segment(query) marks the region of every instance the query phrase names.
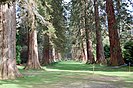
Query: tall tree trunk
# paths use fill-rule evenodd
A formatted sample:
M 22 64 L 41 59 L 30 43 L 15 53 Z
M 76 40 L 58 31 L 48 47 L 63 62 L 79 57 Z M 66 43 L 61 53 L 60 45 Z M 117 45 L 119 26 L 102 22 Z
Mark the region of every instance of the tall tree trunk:
M 119 35 L 117 36 L 120 36 L 120 30 L 121 32 L 120 28 L 120 24 L 121 26 L 120 19 L 121 21 L 120 17 L 121 13 L 120 15 L 121 4 L 121 0 L 114 0 L 116 3 L 116 9 L 117 13 L 116 16 L 117 14 L 117 19 L 116 20 L 118 33 Z
M 28 3 L 28 13 L 29 11 L 28 15 L 29 19 L 28 21 L 31 27 L 30 26 L 29 35 L 28 43 L 29 41 L 28 45 L 29 43 L 28 48 L 28 60 L 26 65 L 24 69 L 41 69 L 41 68 L 38 55 L 38 47 L 37 38 L 36 23 L 35 15 L 33 11 L 33 7 L 37 6 L 35 5 L 35 1 L 33 0 L 29 0 Z
M 49 48 L 48 47 L 44 49 L 43 52 L 43 65 L 47 65 L 50 64 L 50 59 L 49 52 Z
M 0 51 L 0 79 L 15 79 L 17 77 L 22 77 L 22 76 L 19 72 L 16 65 L 16 17 L 15 2 L 10 2 L 10 6 L 9 4 L 0 4 L 0 48 L 1 46 Z
M 98 0 L 94 0 L 95 16 L 95 20 L 96 34 L 96 41 L 97 39 L 96 48 L 96 59 L 97 57 L 96 63 L 100 63 L 105 64 L 106 62 L 104 52 L 104 50 L 102 42 L 101 30 L 100 29 L 99 17 L 98 4 Z
M 88 40 L 87 36 L 88 37 L 86 34 L 85 38 L 82 39 L 81 46 L 82 49 L 81 50 L 83 58 L 81 59 L 83 59 L 83 63 L 86 63 L 88 58 L 88 53 L 87 46 L 87 42 L 85 41 L 89 41 Z M 84 37 L 86 30 L 87 29 L 84 28 L 80 29 L 81 38 L 82 37 Z M 80 23 L 80 24 L 85 26 L 85 18 L 81 18 Z M 81 2 L 82 4 L 81 8 L 84 9 L 87 7 L 85 5 L 84 7 L 85 1 L 82 0 Z M 84 17 L 86 12 L 87 11 L 82 10 L 80 11 L 81 13 L 81 17 Z M 87 39 L 86 40 L 86 38 L 87 38 Z
M 28 52 L 28 61 L 25 68 L 23 69 L 41 69 L 41 68 L 38 56 L 38 50 L 37 37 L 37 31 L 35 30 L 31 30 L 29 33 L 29 39 Z
M 85 4 L 84 2 L 85 6 L 84 11 L 84 17 L 85 21 L 84 19 L 85 25 L 85 31 L 86 41 L 87 55 L 87 62 L 85 63 L 92 63 L 90 64 L 95 63 L 93 52 L 92 48 L 93 50 L 92 45 L 90 34 L 91 34 L 90 29 L 89 31 L 87 24 L 88 26 L 88 18 L 87 14 L 89 13 L 87 13 L 88 7 L 88 3 L 89 5 L 88 0 L 84 0 Z
M 43 55 L 43 59 L 42 63 L 43 65 L 47 65 L 50 64 L 50 54 L 49 56 L 50 52 L 50 48 L 49 41 L 49 37 L 46 33 L 44 36 L 44 42 Z
M 51 45 L 50 46 L 49 56 L 50 58 L 50 63 L 54 63 L 53 54 L 53 49 Z
M 88 43 L 87 44 L 88 48 L 87 46 L 88 52 L 88 58 L 86 63 L 90 63 L 91 64 L 95 63 L 95 61 L 93 53 L 92 41 L 90 35 L 91 35 L 89 31 L 88 35 L 89 33 L 88 38 Z
M 120 40 L 118 36 L 118 32 L 116 22 L 114 11 L 113 1 L 111 0 L 106 0 L 106 9 L 108 21 L 108 27 L 109 33 L 110 47 L 110 55 L 111 53 L 110 57 L 111 55 L 110 60 L 110 65 L 112 66 L 116 66 L 124 64 L 124 62 L 122 56 L 120 45 Z
M 85 39 L 86 43 L 86 52 L 87 56 L 86 54 L 87 62 L 88 64 L 89 62 L 89 58 L 90 60 L 89 55 L 89 45 L 88 47 L 89 43 L 88 45 L 89 40 L 87 39 L 89 38 L 88 35 L 89 37 L 87 26 L 87 12 L 88 2 L 85 0 L 84 1 L 84 7 L 85 5 L 84 12 L 84 19 L 85 31 L 85 37 L 86 41 Z
M 86 63 L 87 59 L 87 57 L 86 54 L 87 56 L 86 51 L 86 46 L 85 48 L 86 43 L 85 45 L 83 40 L 82 45 L 82 51 L 81 49 L 82 53 L 82 61 Z
M 54 62 L 57 62 L 56 57 L 56 51 L 53 45 L 52 50 L 52 57 Z

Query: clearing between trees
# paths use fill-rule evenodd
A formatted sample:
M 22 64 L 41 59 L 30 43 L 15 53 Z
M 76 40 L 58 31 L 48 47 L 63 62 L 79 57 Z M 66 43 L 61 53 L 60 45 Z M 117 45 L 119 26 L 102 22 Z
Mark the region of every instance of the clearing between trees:
M 23 66 L 18 66 L 18 67 L 20 71 L 24 76 L 23 78 L 19 78 L 15 80 L 0 80 L 0 88 L 132 88 L 133 86 L 133 67 L 130 68 L 130 72 L 129 73 L 129 68 L 128 66 L 120 67 L 109 67 L 101 65 L 89 65 L 78 62 L 70 61 L 64 61 L 56 63 L 46 66 L 42 67 L 45 69 L 43 70 L 23 70 Z

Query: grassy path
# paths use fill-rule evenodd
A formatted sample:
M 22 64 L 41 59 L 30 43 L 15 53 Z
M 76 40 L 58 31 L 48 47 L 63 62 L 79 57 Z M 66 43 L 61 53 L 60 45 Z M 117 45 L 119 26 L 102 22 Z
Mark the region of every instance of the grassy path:
M 0 81 L 0 88 L 133 88 L 133 67 L 131 68 L 131 72 L 128 72 L 128 67 L 114 68 L 104 66 L 96 65 L 93 73 L 93 65 L 86 65 L 78 62 L 68 61 L 66 62 L 61 62 L 44 67 L 42 67 L 46 70 L 23 70 L 21 66 L 20 68 L 19 66 L 20 70 L 24 76 L 24 78 L 20 78 L 15 80 L 6 80 Z

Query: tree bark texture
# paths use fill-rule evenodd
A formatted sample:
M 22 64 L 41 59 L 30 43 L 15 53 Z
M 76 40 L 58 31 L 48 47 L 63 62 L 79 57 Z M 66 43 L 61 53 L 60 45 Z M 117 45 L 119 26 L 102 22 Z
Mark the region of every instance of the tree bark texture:
M 91 64 L 95 63 L 95 61 L 93 53 L 92 41 L 90 35 L 92 34 L 89 33 L 87 45 L 88 47 L 87 46 L 88 52 L 88 58 L 86 63 L 90 63 Z
M 29 17 L 28 21 L 30 26 L 29 32 L 29 36 L 28 43 L 29 41 L 28 50 L 28 60 L 27 64 L 24 69 L 41 69 L 41 68 L 38 55 L 38 48 L 37 37 L 36 24 L 36 20 L 35 15 L 33 11 L 34 9 L 32 8 L 36 6 L 34 0 L 28 0 L 28 19 Z
M 83 40 L 82 45 L 82 61 L 86 63 L 87 59 L 87 52 L 85 51 L 87 51 L 85 46 L 86 44 L 86 42 L 85 44 Z
M 56 53 L 56 51 L 54 47 L 52 47 L 52 57 L 54 62 L 57 62 Z
M 111 55 L 110 60 L 110 65 L 112 66 L 116 66 L 124 64 L 124 59 L 123 61 L 120 45 L 120 40 L 118 36 L 118 32 L 116 22 L 114 11 L 113 1 L 111 0 L 106 0 L 106 9 L 108 21 L 108 27 L 109 33 L 110 47 L 110 55 L 111 53 L 110 57 Z
M 41 68 L 38 56 L 38 50 L 37 37 L 37 31 L 35 30 L 31 30 L 29 33 L 29 39 L 28 52 L 28 61 L 26 67 L 23 69 L 41 69 Z
M 91 31 L 89 29 L 87 25 L 88 25 L 88 18 L 87 14 L 88 14 L 87 12 L 88 8 L 88 3 L 89 5 L 88 0 L 84 0 L 85 4 L 84 2 L 85 9 L 84 7 L 84 15 L 85 29 L 84 27 L 85 31 L 85 34 L 86 38 L 85 36 L 86 41 L 87 55 L 87 62 L 85 63 L 91 63 L 89 64 L 95 63 L 93 52 L 92 43 L 90 35 L 91 35 Z
M 10 2 L 10 4 L 6 3 L 7 4 L 0 4 L 0 79 L 14 79 L 18 77 L 22 77 L 21 73 L 18 70 L 16 64 L 16 17 L 15 2 Z
M 100 24 L 99 21 L 100 23 L 99 18 L 98 4 L 98 0 L 94 0 L 95 16 L 95 21 L 96 35 L 96 42 L 97 40 L 96 45 L 96 63 L 100 63 L 98 64 L 102 63 L 100 64 L 106 64 L 106 62 L 105 58 L 103 45 L 102 41 L 102 37 L 100 28 Z
M 50 48 L 49 37 L 46 33 L 44 36 L 44 41 L 43 54 L 43 58 L 42 63 L 43 65 L 47 65 L 50 64 Z

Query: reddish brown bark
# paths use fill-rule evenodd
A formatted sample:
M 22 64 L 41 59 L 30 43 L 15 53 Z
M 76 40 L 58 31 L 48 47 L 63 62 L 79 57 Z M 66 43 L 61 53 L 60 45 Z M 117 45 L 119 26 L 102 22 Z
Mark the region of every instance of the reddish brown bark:
M 16 17 L 15 2 L 10 2 L 10 6 L 7 4 L 0 4 L 0 48 L 1 46 L 0 51 L 0 79 L 14 79 L 18 77 L 22 77 L 22 76 L 19 72 L 16 65 Z
M 37 38 L 37 31 L 35 30 L 31 30 L 29 34 L 29 39 L 28 52 L 28 60 L 26 65 L 24 69 L 41 69 L 41 68 L 38 56 L 38 51 Z
M 43 54 L 43 58 L 42 63 L 43 65 L 47 65 L 50 64 L 50 48 L 49 37 L 46 33 L 44 36 L 44 43 Z
M 91 34 L 90 28 L 89 30 L 87 24 L 88 26 L 88 18 L 87 14 L 89 13 L 87 13 L 88 7 L 88 3 L 89 5 L 88 0 L 84 0 L 84 5 L 85 3 L 84 7 L 85 5 L 84 12 L 84 20 L 85 24 L 84 22 L 85 26 L 85 30 L 86 42 L 87 54 L 86 52 L 87 56 L 87 62 L 85 63 L 92 63 L 90 64 L 95 63 L 93 52 L 92 44 L 91 37 L 90 38 Z
M 88 54 L 87 62 L 85 63 L 90 63 L 91 64 L 95 63 L 95 61 L 93 53 L 92 42 L 90 37 L 90 33 L 89 33 L 87 45 L 88 47 L 87 46 L 88 52 L 87 56 Z
M 110 60 L 110 65 L 112 66 L 116 66 L 124 64 L 124 62 L 122 56 L 120 45 L 120 40 L 118 36 L 118 32 L 116 22 L 114 11 L 113 1 L 111 0 L 106 0 L 106 9 L 108 21 L 108 27 L 109 33 L 110 47 L 110 57 L 111 55 Z
M 96 63 L 99 63 L 106 64 L 105 55 L 104 54 L 104 50 L 102 42 L 102 37 L 100 28 L 99 17 L 98 4 L 98 0 L 94 0 L 95 14 L 95 20 L 96 34 L 96 41 L 97 39 L 96 48 Z
M 28 20 L 30 27 L 29 33 L 28 46 L 28 60 L 26 65 L 24 69 L 41 69 L 41 68 L 38 55 L 38 47 L 37 38 L 36 23 L 35 14 L 33 10 L 33 7 L 36 6 L 34 0 L 29 0 L 27 4 L 28 4 L 28 15 L 29 19 Z
M 50 59 L 49 52 L 49 48 L 45 49 L 44 50 L 44 54 L 43 58 L 44 60 L 43 61 L 43 65 L 47 65 L 50 64 Z

